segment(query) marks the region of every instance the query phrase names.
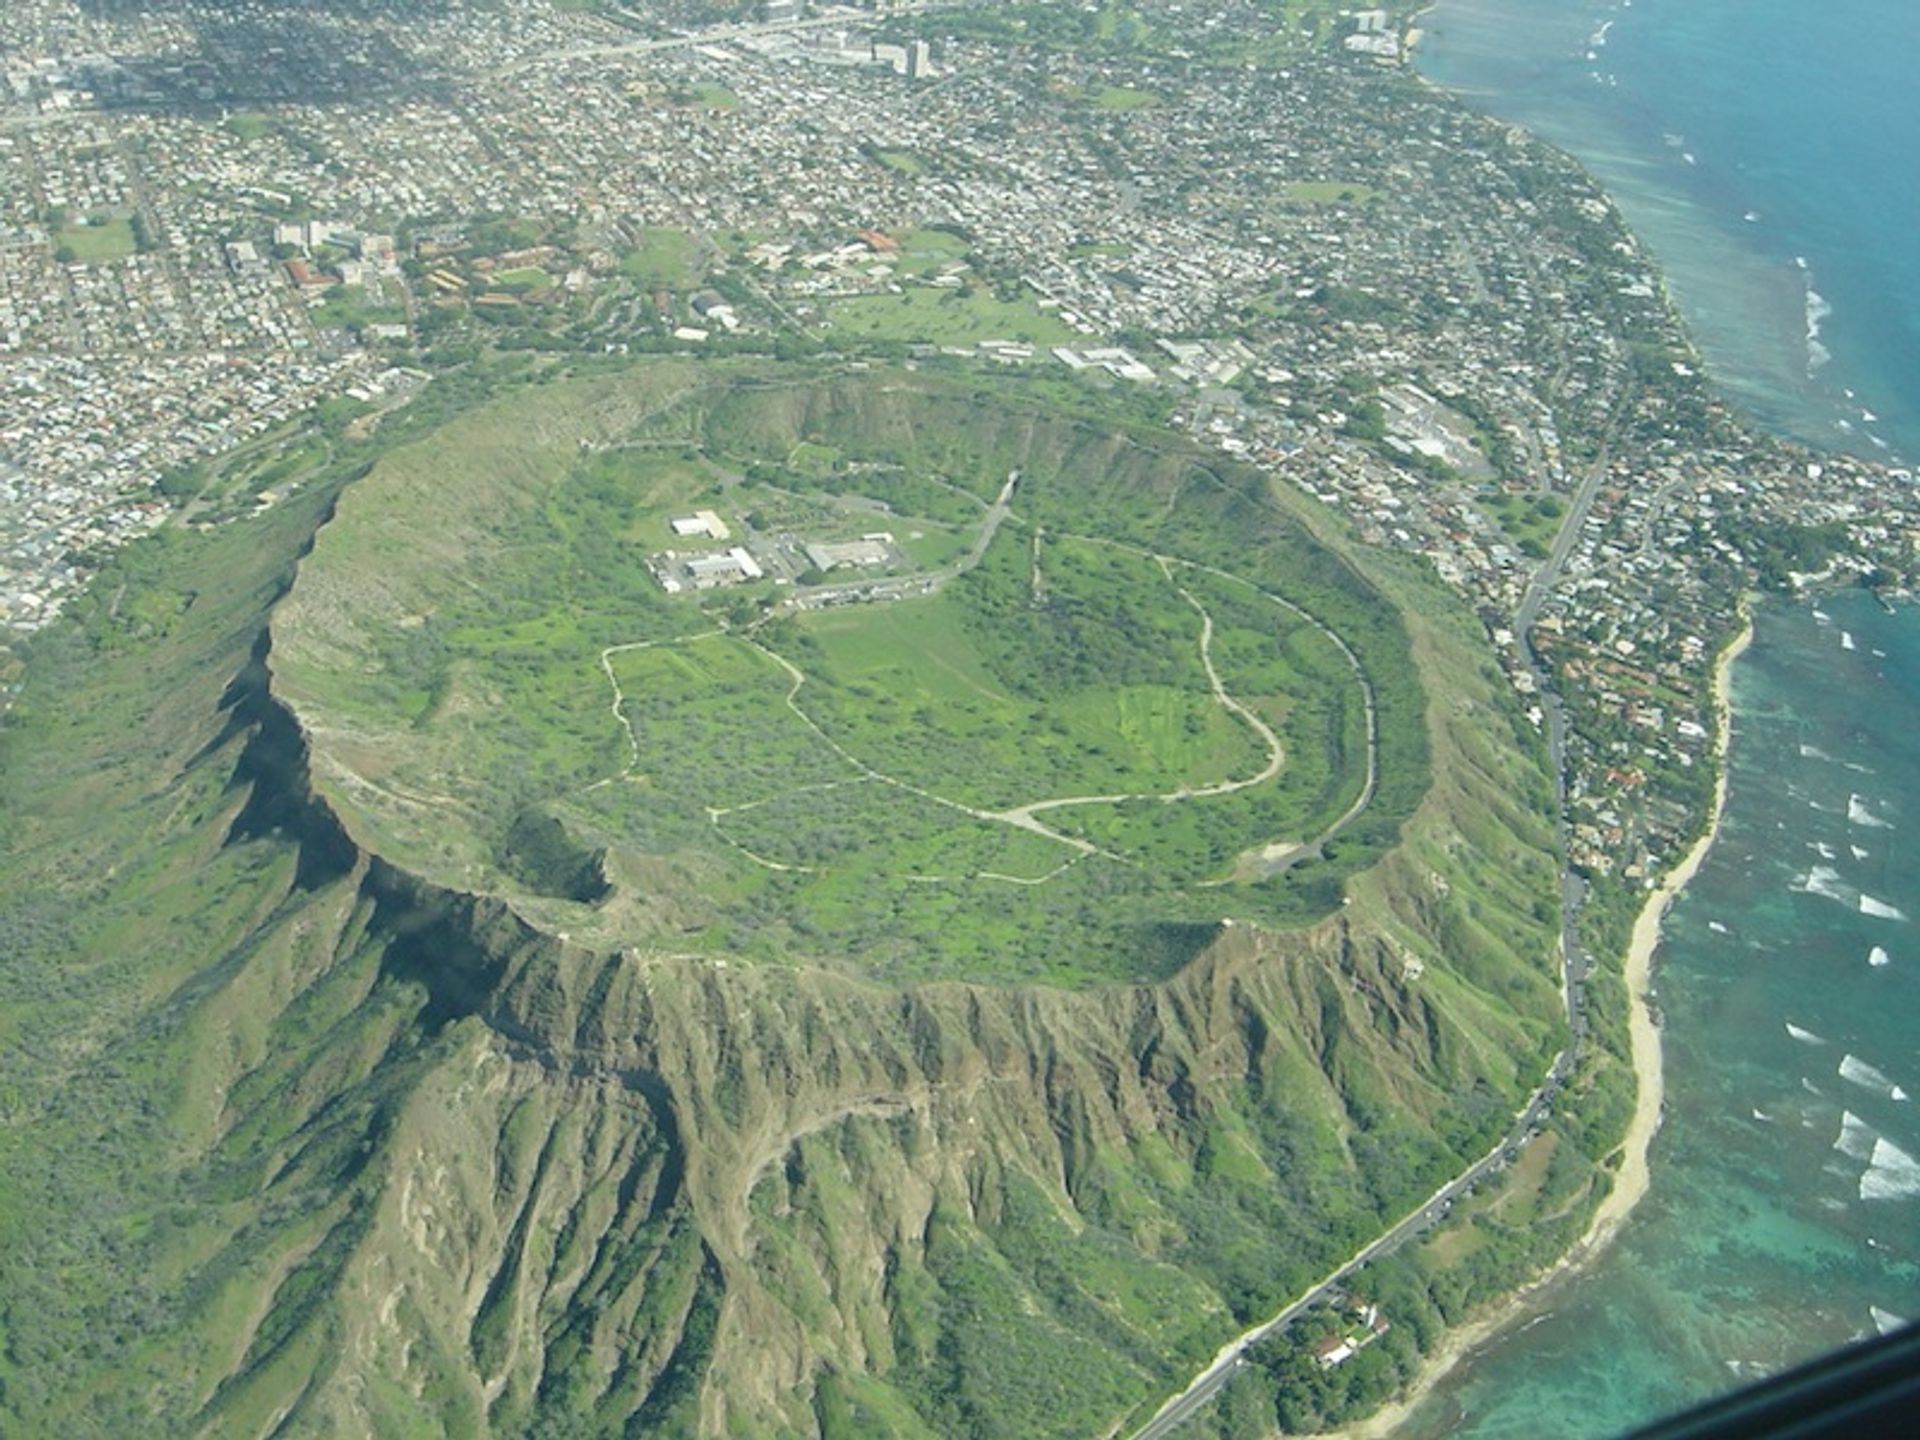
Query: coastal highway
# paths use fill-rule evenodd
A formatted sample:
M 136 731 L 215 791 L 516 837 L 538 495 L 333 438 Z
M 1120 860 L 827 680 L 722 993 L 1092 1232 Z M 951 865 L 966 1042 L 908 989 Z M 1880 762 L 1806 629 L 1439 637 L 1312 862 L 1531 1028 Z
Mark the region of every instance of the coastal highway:
M 1161 1440 L 1172 1435 L 1217 1395 L 1246 1362 L 1245 1351 L 1327 1297 L 1359 1268 L 1426 1232 L 1443 1219 L 1455 1201 L 1504 1163 L 1513 1150 L 1543 1123 L 1571 1064 L 1571 1051 L 1562 1051 L 1555 1059 L 1544 1082 L 1516 1115 L 1514 1124 L 1498 1143 L 1474 1164 L 1429 1196 L 1422 1204 L 1269 1319 L 1237 1336 L 1187 1388 L 1167 1402 L 1146 1424 L 1132 1434 L 1131 1440 Z
M 1133 1440 L 1165 1440 L 1214 1399 L 1246 1362 L 1246 1351 L 1325 1298 L 1362 1266 L 1426 1232 L 1444 1218 L 1455 1200 L 1497 1168 L 1544 1123 L 1561 1088 L 1572 1072 L 1586 1031 L 1583 989 L 1591 961 L 1578 941 L 1578 915 L 1586 896 L 1586 883 L 1567 866 L 1565 709 L 1532 645 L 1531 631 L 1542 603 L 1555 585 L 1579 538 L 1606 475 L 1609 445 L 1605 442 L 1579 485 L 1550 551 L 1533 577 L 1514 616 L 1514 628 L 1542 702 L 1557 800 L 1556 817 L 1562 862 L 1560 878 L 1563 999 L 1569 1019 L 1570 1040 L 1503 1138 L 1486 1154 L 1396 1224 L 1275 1315 L 1230 1341 L 1198 1376 L 1129 1438 Z M 1625 409 L 1623 402 L 1614 409 L 1616 419 Z

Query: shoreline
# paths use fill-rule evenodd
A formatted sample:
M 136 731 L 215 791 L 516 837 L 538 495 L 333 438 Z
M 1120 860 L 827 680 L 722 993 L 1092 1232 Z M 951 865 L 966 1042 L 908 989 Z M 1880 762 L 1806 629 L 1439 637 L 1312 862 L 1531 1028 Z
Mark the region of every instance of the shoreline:
M 1327 1434 L 1347 1440 L 1383 1440 L 1397 1432 L 1446 1377 L 1484 1345 L 1502 1335 L 1526 1315 L 1543 1289 L 1575 1276 L 1606 1252 L 1651 1186 L 1650 1151 L 1664 1112 L 1664 1059 L 1660 1031 L 1654 1020 L 1647 994 L 1666 912 L 1697 874 L 1717 838 L 1727 802 L 1732 724 L 1730 681 L 1733 665 L 1753 642 L 1754 624 L 1744 600 L 1740 610 L 1742 628 L 1719 653 L 1714 670 L 1715 753 L 1718 766 L 1714 800 L 1705 831 L 1648 896 L 1634 924 L 1622 975 L 1628 989 L 1630 1053 L 1636 1080 L 1635 1108 L 1618 1151 L 1622 1158 L 1611 1189 L 1596 1209 L 1586 1230 L 1561 1258 L 1513 1293 L 1494 1303 L 1490 1312 L 1446 1332 L 1406 1393 L 1363 1420 Z
M 1666 155 L 1624 127 L 1586 112 L 1550 119 L 1524 105 L 1507 112 L 1489 105 L 1495 89 L 1444 82 L 1425 72 L 1417 48 L 1405 52 L 1405 69 L 1422 83 L 1502 125 L 1516 128 L 1574 162 L 1607 198 L 1654 270 L 1662 296 L 1682 321 L 1692 365 L 1753 429 L 1810 450 L 1836 452 L 1891 468 L 1920 466 L 1920 441 L 1910 432 L 1920 416 L 1907 415 L 1897 377 L 1854 371 L 1848 362 L 1859 357 L 1847 347 L 1810 368 L 1801 316 L 1809 277 L 1796 252 L 1805 249 L 1820 271 L 1835 261 L 1803 236 L 1756 225 L 1704 196 L 1695 166 L 1670 171 L 1664 179 L 1644 174 L 1646 162 Z M 1710 295 L 1728 253 L 1740 257 L 1744 294 L 1734 298 Z M 1758 340 L 1738 317 L 1753 307 L 1773 311 L 1782 328 Z M 1711 260 L 1703 263 L 1683 231 L 1694 226 L 1712 235 Z M 1879 412 L 1880 444 L 1856 428 L 1863 407 Z M 1446 0 L 1429 0 L 1407 22 L 1413 24 L 1446 6 Z M 1878 404 L 1861 405 L 1854 390 L 1882 392 Z

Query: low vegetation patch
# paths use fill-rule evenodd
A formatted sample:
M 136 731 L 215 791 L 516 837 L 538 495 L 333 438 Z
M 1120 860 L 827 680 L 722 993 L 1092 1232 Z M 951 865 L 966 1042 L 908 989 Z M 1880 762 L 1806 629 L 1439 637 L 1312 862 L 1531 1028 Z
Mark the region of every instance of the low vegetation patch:
M 511 891 L 565 867 L 567 878 L 530 887 L 556 904 L 583 890 L 584 856 L 602 856 L 609 885 L 564 922 L 624 943 L 842 966 L 902 980 L 942 975 L 1072 982 L 1165 973 L 1234 917 L 1297 924 L 1339 904 L 1341 880 L 1387 844 L 1425 785 L 1417 688 L 1393 608 L 1271 501 L 1262 480 L 1062 415 L 894 376 L 791 389 L 771 382 L 695 388 L 650 407 L 603 383 L 532 388 L 418 457 L 424 489 L 400 456 L 354 491 L 308 565 L 301 590 L 361 589 L 401 539 L 393 525 L 434 522 L 442 543 L 410 552 L 398 622 L 319 620 L 377 664 L 304 663 L 299 619 L 276 666 L 321 728 L 358 737 L 338 757 L 358 778 L 340 796 L 415 864 L 445 863 Z M 419 824 L 429 796 L 443 796 L 447 823 Z

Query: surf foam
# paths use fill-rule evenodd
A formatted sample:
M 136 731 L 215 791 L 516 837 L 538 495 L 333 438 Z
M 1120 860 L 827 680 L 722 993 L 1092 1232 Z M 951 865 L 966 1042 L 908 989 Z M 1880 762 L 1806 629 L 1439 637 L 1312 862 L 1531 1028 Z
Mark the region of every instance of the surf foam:
M 1882 1136 L 1876 1141 L 1869 1166 L 1859 1181 L 1859 1195 L 1862 1200 L 1893 1200 L 1920 1196 L 1920 1163 L 1909 1153 Z
M 1892 823 L 1874 814 L 1866 801 L 1858 793 L 1850 795 L 1847 813 L 1849 822 L 1864 828 L 1892 828 Z
M 1875 1144 L 1881 1137 L 1868 1125 L 1850 1111 L 1843 1111 L 1841 1131 L 1832 1148 L 1856 1160 L 1866 1160 L 1872 1153 Z
M 1833 313 L 1831 304 L 1808 283 L 1806 290 L 1805 317 L 1806 331 L 1807 368 L 1810 375 L 1824 367 L 1831 359 L 1831 352 L 1821 341 L 1824 321 Z
M 1844 1079 L 1863 1088 L 1894 1099 L 1905 1099 L 1905 1091 L 1876 1067 L 1849 1053 L 1842 1058 L 1837 1073 Z
M 1793 884 L 1793 888 L 1803 893 L 1818 895 L 1851 907 L 1855 902 L 1855 894 L 1842 884 L 1838 872 L 1829 866 L 1813 866 L 1807 874 L 1798 878 Z

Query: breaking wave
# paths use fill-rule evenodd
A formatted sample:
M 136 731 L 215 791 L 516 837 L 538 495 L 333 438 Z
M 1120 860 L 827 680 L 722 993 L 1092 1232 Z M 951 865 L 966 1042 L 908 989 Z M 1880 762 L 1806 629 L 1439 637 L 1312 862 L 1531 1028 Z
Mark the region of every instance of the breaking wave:
M 1831 352 L 1820 340 L 1824 322 L 1833 312 L 1831 304 L 1809 284 L 1806 291 L 1806 343 L 1809 374 L 1817 372 L 1831 360 Z
M 1814 866 L 1808 873 L 1795 881 L 1793 888 L 1801 892 L 1822 896 L 1851 907 L 1855 902 L 1855 894 L 1842 884 L 1838 872 L 1829 866 Z
M 1893 920 L 1902 921 L 1907 918 L 1900 909 L 1863 893 L 1859 896 L 1858 907 L 1861 913 L 1872 917 Z
M 1870 1126 L 1850 1111 L 1843 1111 L 1841 1131 L 1832 1148 L 1856 1160 L 1865 1160 L 1869 1158 L 1877 1141 L 1881 1138 Z
M 1920 1196 L 1920 1163 L 1909 1153 L 1882 1136 L 1876 1141 L 1869 1166 L 1859 1181 L 1859 1195 L 1862 1200 L 1892 1200 Z
M 1852 1083 L 1895 1100 L 1903 1100 L 1907 1098 L 1905 1090 L 1874 1066 L 1849 1053 L 1845 1055 L 1838 1068 L 1838 1075 Z
M 1859 794 L 1852 794 L 1849 799 L 1847 814 L 1850 823 L 1866 828 L 1892 828 L 1892 823 L 1874 814 L 1865 800 Z

